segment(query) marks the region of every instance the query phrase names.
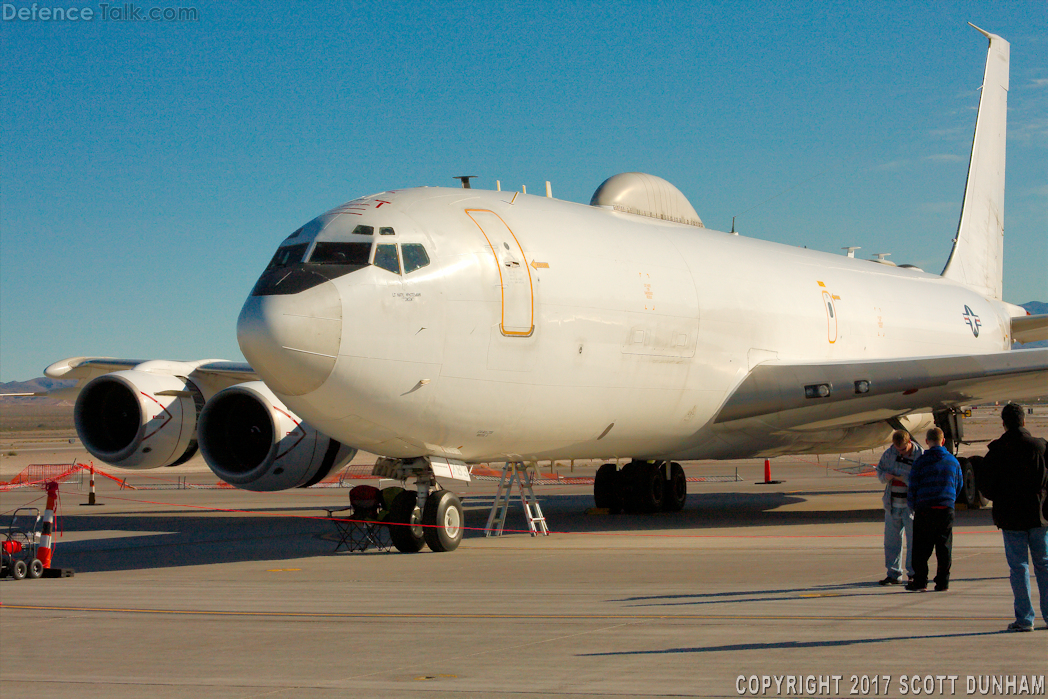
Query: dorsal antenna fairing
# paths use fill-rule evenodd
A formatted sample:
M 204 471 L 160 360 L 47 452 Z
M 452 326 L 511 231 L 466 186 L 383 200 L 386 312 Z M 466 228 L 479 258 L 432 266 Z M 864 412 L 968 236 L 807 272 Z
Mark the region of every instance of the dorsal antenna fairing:
M 460 181 L 463 189 L 471 189 L 470 180 L 475 178 L 478 176 L 455 176 L 452 178 Z

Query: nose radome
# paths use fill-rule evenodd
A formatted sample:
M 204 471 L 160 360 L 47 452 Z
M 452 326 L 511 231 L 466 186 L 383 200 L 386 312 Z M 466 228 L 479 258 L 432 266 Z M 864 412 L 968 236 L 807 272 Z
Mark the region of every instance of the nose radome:
M 319 388 L 332 372 L 340 348 L 342 324 L 342 300 L 338 289 L 329 281 L 304 291 L 287 295 L 251 295 L 242 308 L 237 325 L 237 339 L 245 358 L 273 390 L 284 395 L 303 395 Z

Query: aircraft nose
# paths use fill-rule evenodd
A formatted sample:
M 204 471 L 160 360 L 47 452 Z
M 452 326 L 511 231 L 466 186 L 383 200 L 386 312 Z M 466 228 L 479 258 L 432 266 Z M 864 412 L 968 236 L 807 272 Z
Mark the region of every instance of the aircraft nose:
M 303 395 L 319 388 L 332 372 L 340 348 L 342 324 L 342 298 L 334 283 L 328 281 L 295 294 L 251 295 L 242 308 L 237 325 L 237 339 L 245 358 L 272 389 L 285 395 Z

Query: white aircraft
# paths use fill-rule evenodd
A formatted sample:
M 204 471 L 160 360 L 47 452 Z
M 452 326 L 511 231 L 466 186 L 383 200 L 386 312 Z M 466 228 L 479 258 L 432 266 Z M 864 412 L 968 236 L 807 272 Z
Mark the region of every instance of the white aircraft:
M 618 174 L 601 184 L 588 205 L 501 191 L 421 187 L 359 197 L 316 218 L 284 239 L 247 299 L 236 326 L 239 344 L 250 365 L 213 360 L 184 362 L 73 358 L 49 366 L 47 377 L 77 379 L 75 417 L 80 439 L 95 458 L 127 469 L 181 464 L 199 450 L 218 477 L 242 489 L 264 491 L 310 486 L 347 462 L 359 448 L 381 455 L 375 473 L 417 482 L 394 502 L 391 519 L 407 526 L 391 527 L 399 550 L 453 550 L 462 536 L 462 509 L 457 496 L 437 486 L 437 479 L 468 479 L 467 465 L 480 462 L 631 457 L 620 471 L 612 462 L 599 468 L 594 489 L 598 505 L 631 510 L 681 509 L 687 482 L 677 460 L 738 458 L 854 451 L 885 445 L 893 428 L 941 424 L 954 443 L 961 438 L 960 410 L 974 403 L 1048 393 L 1048 349 L 1011 350 L 1012 344 L 1048 337 L 1048 320 L 1002 300 L 1003 205 L 1009 43 L 980 29 L 990 42 L 961 217 L 952 253 L 941 275 L 707 230 L 685 196 L 663 179 L 639 173 Z M 966 499 L 976 499 L 972 470 L 966 465 Z

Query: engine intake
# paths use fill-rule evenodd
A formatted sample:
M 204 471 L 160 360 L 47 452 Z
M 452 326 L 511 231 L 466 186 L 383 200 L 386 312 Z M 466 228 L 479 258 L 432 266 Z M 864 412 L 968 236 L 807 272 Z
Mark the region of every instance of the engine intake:
M 239 488 L 254 491 L 275 491 L 313 485 L 351 460 L 357 451 L 319 432 L 290 412 L 263 382 L 256 381 L 231 386 L 216 394 L 205 406 L 200 416 L 199 437 L 201 452 L 212 471 L 224 481 Z
M 127 469 L 147 469 L 181 464 L 193 457 L 198 449 L 195 435 L 198 417 L 204 405 L 202 394 L 191 382 L 176 376 L 129 370 L 102 375 L 89 382 L 80 393 L 74 406 L 74 419 L 78 435 L 88 452 L 105 463 Z

